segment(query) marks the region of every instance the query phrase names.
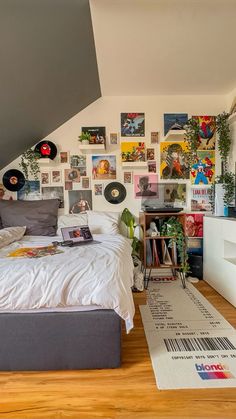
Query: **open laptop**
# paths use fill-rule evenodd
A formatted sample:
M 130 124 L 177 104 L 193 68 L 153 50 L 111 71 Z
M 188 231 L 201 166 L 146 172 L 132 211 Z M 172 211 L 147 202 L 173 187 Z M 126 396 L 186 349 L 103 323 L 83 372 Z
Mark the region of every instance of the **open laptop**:
M 61 245 L 68 246 L 77 246 L 81 245 L 96 244 L 101 242 L 94 240 L 88 225 L 82 225 L 84 226 L 79 226 L 65 227 L 61 228 L 61 231 L 63 239 L 63 244 Z

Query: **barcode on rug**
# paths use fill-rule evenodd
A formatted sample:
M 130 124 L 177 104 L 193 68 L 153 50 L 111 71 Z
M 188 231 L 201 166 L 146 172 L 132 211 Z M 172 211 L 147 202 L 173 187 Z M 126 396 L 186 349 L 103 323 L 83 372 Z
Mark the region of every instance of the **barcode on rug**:
M 164 339 L 165 346 L 168 352 L 187 351 L 204 351 L 227 350 L 234 350 L 236 349 L 227 337 L 215 337 L 213 338 L 194 338 Z

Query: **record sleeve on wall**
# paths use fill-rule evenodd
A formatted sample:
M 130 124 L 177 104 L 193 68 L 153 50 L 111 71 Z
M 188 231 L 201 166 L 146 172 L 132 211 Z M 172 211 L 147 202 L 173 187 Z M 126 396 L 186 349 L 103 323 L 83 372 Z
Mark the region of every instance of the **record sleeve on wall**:
M 14 192 L 18 191 L 24 186 L 25 182 L 25 178 L 22 172 L 16 169 L 11 169 L 4 173 L 3 178 L 3 183 L 4 187 L 10 191 Z

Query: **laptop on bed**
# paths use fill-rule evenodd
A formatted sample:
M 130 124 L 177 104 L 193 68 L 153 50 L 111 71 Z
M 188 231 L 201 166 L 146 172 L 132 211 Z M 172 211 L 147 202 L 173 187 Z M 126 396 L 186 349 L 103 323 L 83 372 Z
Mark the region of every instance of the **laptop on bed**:
M 62 235 L 63 239 L 63 245 L 66 246 L 72 247 L 73 246 L 80 246 L 82 245 L 97 244 L 101 242 L 94 240 L 88 225 L 83 225 L 85 226 L 77 226 L 67 227 L 61 228 Z

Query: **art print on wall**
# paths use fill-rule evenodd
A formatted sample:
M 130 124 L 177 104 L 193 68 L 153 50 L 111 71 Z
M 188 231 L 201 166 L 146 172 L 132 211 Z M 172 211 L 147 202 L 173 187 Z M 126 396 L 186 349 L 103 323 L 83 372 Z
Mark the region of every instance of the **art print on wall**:
M 50 185 L 51 181 L 51 175 L 49 171 L 45 171 L 41 172 L 41 184 L 44 185 Z
M 166 134 L 171 130 L 184 130 L 184 127 L 188 120 L 188 114 L 184 113 L 165 113 L 164 116 L 164 135 L 168 135 Z
M 82 177 L 81 182 L 83 190 L 84 189 L 89 189 L 90 185 L 90 178 L 88 177 Z
M 157 182 L 158 180 L 157 175 L 149 174 L 143 174 L 141 175 L 134 175 L 134 194 L 136 199 L 140 199 L 145 197 L 149 198 L 151 197 L 153 198 L 158 197 L 158 186 Z
M 123 179 L 125 184 L 131 184 L 132 182 L 132 174 L 133 176 L 132 172 L 124 172 L 123 176 L 125 177 Z
M 66 169 L 64 170 L 64 174 L 65 182 L 74 182 L 79 183 L 80 181 L 80 170 L 75 168 L 70 168 L 72 169 Z
M 202 214 L 186 214 L 185 229 L 185 233 L 187 237 L 203 237 L 203 219 L 204 215 Z
M 17 199 L 17 192 L 11 192 L 6 189 L 2 183 L 0 183 L 0 200 L 13 200 Z
M 92 156 L 92 176 L 93 180 L 116 179 L 116 156 L 114 155 L 96 155 Z
M 154 148 L 147 148 L 147 160 L 152 161 L 150 160 L 155 160 L 155 152 Z
M 202 188 L 192 188 L 191 191 L 191 211 L 207 211 L 211 212 L 212 210 L 211 199 L 212 195 L 211 188 L 207 187 L 207 188 L 200 187 Z
M 118 134 L 116 133 L 110 133 L 110 145 L 117 145 L 118 143 Z
M 202 151 L 197 151 L 197 156 L 196 154 L 195 162 L 192 166 L 191 171 L 191 183 L 195 185 L 208 185 L 213 183 L 215 178 L 215 151 L 211 150 L 207 151 L 208 150 L 200 150 Z
M 164 185 L 164 202 L 167 203 L 173 203 L 179 206 L 186 206 L 186 187 L 187 185 L 183 183 L 167 183 L 162 185 Z
M 106 128 L 104 127 L 82 127 L 82 133 L 88 133 L 90 134 L 90 138 L 89 143 L 92 144 L 106 144 Z
M 68 163 L 68 152 L 60 152 L 60 162 L 61 164 Z
M 122 141 L 124 142 L 121 142 L 121 154 L 122 162 L 146 162 L 145 143 L 143 142 L 131 142 L 125 141 L 127 142 Z
M 151 173 L 156 173 L 157 171 L 156 161 L 149 161 L 147 162 L 148 166 L 148 172 Z
M 103 184 L 94 184 L 94 194 L 95 196 L 99 196 L 103 195 Z
M 121 136 L 124 137 L 144 137 L 145 135 L 145 114 L 143 113 L 121 113 Z
M 151 144 L 158 144 L 159 140 L 159 133 L 157 132 L 151 132 Z
M 72 188 L 73 184 L 72 181 L 65 181 L 65 190 L 72 190 Z
M 28 180 L 22 188 L 18 191 L 17 192 L 17 199 L 20 200 L 39 200 L 41 199 L 40 186 L 40 181 L 30 180 Z
M 86 156 L 78 155 L 72 155 L 70 159 L 70 162 L 71 168 L 74 168 L 79 170 L 81 176 L 85 176 L 87 175 L 86 166 Z
M 217 117 L 213 116 L 203 115 L 205 116 L 193 116 L 197 121 L 199 125 L 200 134 L 199 137 L 199 145 L 198 150 L 215 150 L 216 136 L 216 118 Z
M 70 191 L 68 192 L 69 198 L 69 211 L 71 214 L 82 213 L 92 209 L 92 191 L 90 190 L 78 190 L 74 191 Z
M 160 143 L 161 158 L 160 165 L 161 179 L 189 179 L 190 173 L 188 158 L 188 145 L 184 142 L 176 142 L 178 141 L 169 142 L 165 141 Z
M 52 184 L 60 184 L 62 181 L 62 175 L 60 170 L 52 170 L 51 172 L 51 176 Z
M 53 187 L 42 187 L 42 199 L 58 199 L 60 203 L 59 208 L 64 208 L 64 188 L 60 186 L 55 186 Z

